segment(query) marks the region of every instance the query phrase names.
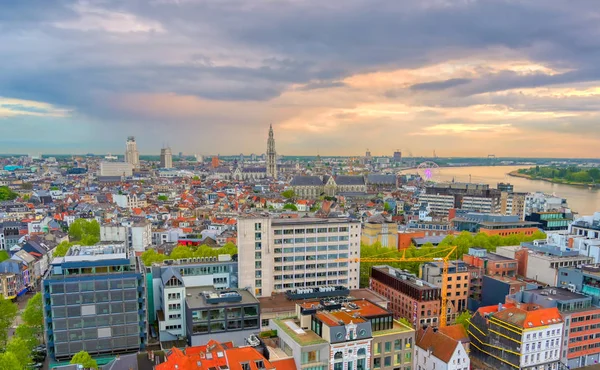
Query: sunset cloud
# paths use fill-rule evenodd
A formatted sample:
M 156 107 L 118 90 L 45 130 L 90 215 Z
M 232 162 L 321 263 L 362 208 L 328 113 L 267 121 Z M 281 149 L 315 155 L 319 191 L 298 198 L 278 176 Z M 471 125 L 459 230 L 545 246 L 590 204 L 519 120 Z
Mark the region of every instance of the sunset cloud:
M 368 147 L 375 155 L 389 154 L 398 147 L 415 155 L 429 155 L 433 150 L 446 155 L 486 156 L 490 150 L 497 155 L 547 156 L 556 153 L 572 156 L 600 156 L 600 67 L 600 31 L 595 0 L 582 0 L 575 5 L 559 0 L 536 1 L 382 0 L 359 0 L 250 2 L 242 0 L 160 0 L 133 2 L 117 1 L 36 0 L 7 2 L 0 13 L 0 105 L 0 136 L 12 141 L 0 141 L 4 151 L 40 151 L 122 152 L 124 137 L 135 134 L 142 153 L 157 153 L 163 141 L 169 141 L 175 151 L 207 154 L 264 153 L 269 123 L 274 125 L 278 152 L 290 155 L 360 155 Z M 61 128 L 38 139 L 12 131 L 15 124 L 25 125 L 33 132 L 42 132 L 50 125 Z M 527 145 L 532 136 L 545 145 Z M 78 134 L 62 138 L 67 129 Z

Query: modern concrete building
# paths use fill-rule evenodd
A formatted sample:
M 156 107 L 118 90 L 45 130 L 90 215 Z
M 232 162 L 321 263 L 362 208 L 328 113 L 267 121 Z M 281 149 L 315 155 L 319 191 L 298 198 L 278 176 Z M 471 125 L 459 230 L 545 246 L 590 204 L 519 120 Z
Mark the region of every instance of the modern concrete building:
M 130 163 L 126 162 L 115 162 L 103 161 L 100 162 L 98 176 L 107 177 L 131 177 L 133 173 L 133 167 Z
M 50 358 L 57 360 L 67 360 L 80 351 L 85 350 L 93 356 L 108 356 L 128 352 L 135 352 L 144 348 L 146 343 L 146 315 L 145 282 L 138 260 L 122 243 L 113 245 L 83 246 L 72 246 L 65 257 L 54 258 L 43 282 L 45 337 Z
M 558 280 L 556 286 L 568 289 L 568 290 L 578 292 L 592 297 L 594 305 L 600 306 L 600 265 L 584 265 L 579 267 L 564 267 L 559 269 Z
M 419 202 L 427 202 L 432 212 L 442 215 L 448 215 L 450 210 L 454 208 L 468 210 L 485 213 L 496 213 L 500 212 L 500 198 L 501 192 L 496 189 L 490 189 L 488 184 L 460 183 L 437 183 L 433 186 L 429 186 L 425 188 L 425 192 L 419 196 Z
M 169 169 L 173 167 L 172 154 L 171 147 L 161 148 L 160 159 L 160 167 L 162 168 Z
M 503 256 L 518 260 L 518 274 L 527 278 L 552 286 L 556 286 L 559 268 L 564 267 L 574 267 L 594 263 L 594 258 L 581 255 L 576 251 L 563 249 L 556 246 L 546 244 L 545 241 L 535 241 L 531 243 L 521 243 L 521 246 L 514 246 L 498 247 L 496 253 Z
M 453 324 L 458 316 L 467 309 L 467 303 L 469 296 L 470 282 L 470 278 L 467 264 L 462 261 L 450 261 L 448 268 L 448 273 L 445 281 L 442 276 L 443 266 L 443 262 L 427 262 L 422 265 L 422 279 L 441 288 L 442 284 L 446 284 L 447 292 L 447 316 L 448 324 Z
M 103 242 L 123 242 L 135 252 L 143 252 L 152 245 L 152 234 L 151 223 L 147 220 L 141 220 L 137 221 L 128 221 L 124 222 L 120 225 L 116 224 L 103 224 L 100 228 L 100 240 Z
M 358 221 L 345 218 L 330 218 L 326 219 L 310 218 L 280 219 L 253 215 L 239 218 L 237 226 L 238 230 L 237 239 L 239 266 L 239 288 L 250 288 L 257 298 L 297 288 L 313 288 L 339 285 L 352 289 L 357 289 L 359 285 L 359 266 L 361 229 Z
M 528 306 L 535 309 L 556 307 L 560 312 L 565 324 L 562 342 L 561 360 L 564 365 L 571 369 L 597 364 L 600 360 L 600 307 L 592 304 L 592 297 L 562 288 L 541 289 L 525 290 L 506 297 L 506 303 L 514 303 L 517 307 Z
M 413 324 L 413 327 L 418 328 L 426 325 L 437 326 L 439 322 L 441 291 L 440 287 L 418 278 L 413 274 L 406 271 L 397 269 L 385 265 L 383 266 L 374 266 L 371 271 L 370 288 L 390 300 L 390 309 L 393 313 L 395 318 L 404 318 Z
M 471 320 L 468 332 L 471 340 L 471 350 L 470 355 L 497 369 L 543 369 L 560 369 L 561 348 L 563 340 L 563 319 L 557 308 L 543 308 L 535 309 L 522 306 L 519 308 L 512 304 L 498 305 L 483 307 L 476 311 Z
M 504 215 L 512 215 L 517 216 L 520 221 L 525 220 L 525 206 L 527 193 L 514 193 L 516 192 L 502 190 L 501 197 L 500 213 Z
M 487 235 L 495 235 L 506 236 L 516 234 L 532 235 L 539 230 L 540 223 L 535 222 L 525 221 L 521 221 L 518 216 L 480 213 L 466 213 L 460 217 L 456 217 L 451 220 L 454 230 L 461 232 L 466 231 L 474 233 L 483 233 Z
M 149 287 L 147 299 L 148 309 L 148 322 L 158 324 L 159 339 L 165 349 L 181 343 L 181 338 L 190 339 L 192 335 L 188 330 L 188 324 L 186 312 L 186 299 L 193 289 L 203 287 L 204 291 L 237 289 L 237 261 L 233 261 L 229 255 L 223 255 L 217 258 L 193 258 L 177 260 L 167 260 L 162 263 L 157 263 L 146 267 L 146 275 Z
M 139 162 L 139 153 L 136 142 L 134 136 L 128 136 L 126 143 L 125 162 L 130 164 L 134 169 L 139 168 L 140 163 Z
M 560 211 L 551 211 L 547 212 L 534 212 L 524 218 L 528 221 L 536 222 L 540 224 L 540 228 L 545 231 L 553 231 L 568 230 L 570 225 L 572 221 L 572 214 Z
M 187 340 L 190 345 L 195 346 L 205 343 L 208 339 L 217 340 L 231 340 L 237 346 L 246 344 L 245 339 L 260 329 L 260 313 L 258 300 L 247 290 L 216 290 L 210 286 L 204 287 L 186 288 L 185 307 L 186 324 Z

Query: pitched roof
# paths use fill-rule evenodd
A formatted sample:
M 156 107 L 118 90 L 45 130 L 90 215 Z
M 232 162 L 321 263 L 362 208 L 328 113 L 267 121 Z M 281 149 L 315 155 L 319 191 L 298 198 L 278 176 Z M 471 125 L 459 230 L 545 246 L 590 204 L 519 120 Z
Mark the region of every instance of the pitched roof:
M 394 175 L 371 174 L 370 174 L 367 178 L 367 182 L 371 184 L 378 184 L 395 185 L 396 183 L 396 176 Z
M 323 182 L 320 177 L 316 176 L 295 176 L 292 180 L 290 184 L 292 186 L 319 186 L 323 185 Z
M 456 340 L 432 327 L 427 328 L 418 332 L 416 340 L 416 345 L 425 350 L 430 350 L 435 357 L 446 363 L 450 361 L 453 354 L 459 342 Z
M 492 315 L 497 319 L 523 328 L 527 328 L 543 326 L 551 324 L 561 323 L 563 321 L 559 311 L 556 307 L 550 308 L 545 308 L 529 311 L 514 307 L 512 307 L 500 311 Z
M 335 182 L 336 180 L 337 185 L 365 185 L 365 178 L 362 176 L 354 176 L 340 175 L 335 177 Z

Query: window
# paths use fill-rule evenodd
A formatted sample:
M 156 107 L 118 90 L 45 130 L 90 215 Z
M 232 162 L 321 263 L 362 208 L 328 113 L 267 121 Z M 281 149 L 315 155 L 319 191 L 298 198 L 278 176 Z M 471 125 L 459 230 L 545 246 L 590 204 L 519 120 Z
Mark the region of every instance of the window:
M 375 343 L 374 352 L 372 353 L 376 354 L 376 355 L 381 353 L 381 343 Z
M 387 353 L 391 352 L 392 348 L 392 342 L 385 342 L 385 352 Z M 387 364 L 386 366 L 388 366 Z
M 392 357 L 390 356 L 388 356 L 384 358 L 384 366 L 391 366 L 392 361 Z
M 374 358 L 373 365 L 374 363 L 374 369 L 378 369 L 381 368 L 381 358 Z

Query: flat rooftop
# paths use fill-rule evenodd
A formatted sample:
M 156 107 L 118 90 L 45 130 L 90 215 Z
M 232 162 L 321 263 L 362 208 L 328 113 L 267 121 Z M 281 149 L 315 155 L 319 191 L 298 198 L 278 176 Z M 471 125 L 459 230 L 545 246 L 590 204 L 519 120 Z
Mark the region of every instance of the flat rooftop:
M 258 304 L 259 302 L 251 293 L 246 290 L 231 289 L 226 291 L 235 291 L 241 296 L 241 300 L 236 302 L 227 301 L 216 303 L 206 303 L 206 295 L 214 296 L 216 294 L 223 293 L 223 291 L 216 290 L 211 285 L 202 287 L 186 288 L 186 302 L 189 308 L 192 309 L 215 308 L 222 307 L 238 306 L 243 305 Z
M 300 324 L 296 319 L 290 318 L 285 319 L 273 319 L 272 321 L 284 332 L 288 335 L 295 341 L 302 346 L 324 344 L 329 343 L 311 330 L 301 329 L 299 328 Z M 300 329 L 296 331 L 292 329 L 297 327 Z
M 579 300 L 588 298 L 589 296 L 578 293 L 570 291 L 566 289 L 555 287 L 557 288 L 541 288 L 529 290 L 524 291 L 526 292 L 547 297 L 549 299 L 560 301 Z
M 441 288 L 424 280 L 417 278 L 416 275 L 410 273 L 402 270 L 391 267 L 387 265 L 381 265 L 377 266 L 373 266 L 373 268 L 379 271 L 397 279 L 403 282 L 408 285 L 420 290 L 427 289 L 439 289 Z
M 272 220 L 272 225 L 275 226 L 301 225 L 322 224 L 329 224 L 352 223 L 352 222 L 357 223 L 360 221 L 354 219 L 346 218 L 277 218 Z
M 275 294 L 269 297 L 261 297 L 257 299 L 260 302 L 261 314 L 284 312 L 295 312 L 296 304 L 302 302 L 314 302 L 316 299 L 302 300 L 288 300 L 284 292 L 283 293 Z M 364 288 L 362 289 L 350 290 L 350 295 L 346 298 L 350 301 L 366 299 L 378 305 L 387 306 L 389 300 L 382 296 L 368 289 Z
M 58 257 L 53 260 L 52 264 L 67 262 L 97 261 L 102 260 L 127 259 L 129 258 L 127 250 L 123 243 L 104 243 L 92 246 L 81 246 L 77 245 L 70 247 L 67 253 L 64 257 Z

